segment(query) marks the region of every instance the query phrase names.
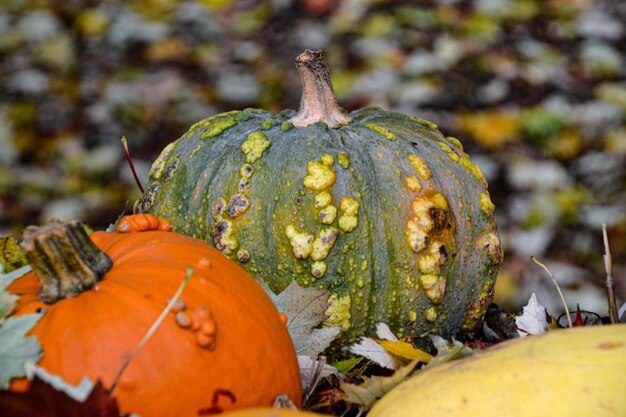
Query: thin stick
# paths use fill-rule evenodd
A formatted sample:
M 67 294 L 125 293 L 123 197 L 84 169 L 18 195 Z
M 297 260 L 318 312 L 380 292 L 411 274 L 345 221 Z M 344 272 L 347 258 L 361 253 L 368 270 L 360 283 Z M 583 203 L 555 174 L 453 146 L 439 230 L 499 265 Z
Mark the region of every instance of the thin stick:
M 612 276 L 612 262 L 608 239 L 607 226 L 604 222 L 602 225 L 603 236 L 605 252 L 603 256 L 607 276 L 606 281 L 610 321 L 613 325 L 619 323 L 618 310 L 614 290 L 614 280 Z
M 125 136 L 121 136 L 121 141 L 123 145 L 126 157 L 137 185 L 139 188 L 142 194 L 144 194 L 144 189 L 139 179 L 135 169 L 134 164 L 130 155 L 129 149 L 128 146 L 127 139 Z
M 568 322 L 570 328 L 573 327 L 568 307 L 562 292 L 555 278 L 548 268 L 543 264 L 536 259 L 535 257 L 531 256 L 531 260 L 537 265 L 544 269 L 548 274 L 553 282 L 559 294 L 565 309 Z
M 112 394 L 118 383 L 123 373 L 136 356 L 138 353 L 149 340 L 151 338 L 180 297 L 195 269 L 188 267 L 184 278 L 178 289 L 174 295 L 169 301 L 167 305 L 160 315 L 149 329 L 137 346 L 118 372 L 113 382 L 109 392 Z

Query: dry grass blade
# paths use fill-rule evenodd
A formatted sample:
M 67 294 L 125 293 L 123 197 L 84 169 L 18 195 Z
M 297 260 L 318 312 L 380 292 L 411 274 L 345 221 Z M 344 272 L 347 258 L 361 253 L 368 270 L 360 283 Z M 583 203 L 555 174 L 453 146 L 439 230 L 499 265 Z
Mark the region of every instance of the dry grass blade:
M 167 315 L 177 302 L 186 286 L 193 273 L 193 268 L 187 267 L 186 274 L 175 294 L 169 301 L 165 308 L 146 333 L 127 360 L 119 370 L 115 378 L 109 391 L 111 393 L 113 392 L 123 373 L 142 348 L 149 340 L 164 320 Z
M 537 265 L 544 269 L 548 274 L 553 282 L 558 292 L 564 306 L 568 322 L 570 329 L 573 325 L 571 319 L 570 312 L 562 292 L 558 283 L 553 275 L 547 267 L 542 263 L 535 258 L 536 257 L 531 256 L 531 260 Z
M 610 320 L 613 325 L 619 323 L 619 319 L 617 305 L 614 290 L 614 281 L 612 275 L 612 262 L 608 239 L 607 228 L 607 224 L 602 224 L 603 237 L 605 250 L 603 257 L 607 276 L 606 279 L 607 294 L 608 298 L 609 314 Z

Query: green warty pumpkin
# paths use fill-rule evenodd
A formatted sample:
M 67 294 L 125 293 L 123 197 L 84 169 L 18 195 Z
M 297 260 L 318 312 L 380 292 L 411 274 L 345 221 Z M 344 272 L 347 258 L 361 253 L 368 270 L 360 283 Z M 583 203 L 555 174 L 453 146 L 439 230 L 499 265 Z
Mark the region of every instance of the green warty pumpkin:
M 502 257 L 492 204 L 481 169 L 472 163 L 457 139 L 443 136 L 433 123 L 402 114 L 387 112 L 378 108 L 363 108 L 347 115 L 338 109 L 322 53 L 306 51 L 296 59 L 304 90 L 300 112 L 286 111 L 276 115 L 256 108 L 219 114 L 195 124 L 181 138 L 166 147 L 150 169 L 149 184 L 141 201 L 141 210 L 169 219 L 175 230 L 209 242 L 277 293 L 295 279 L 301 285 L 330 288 L 327 326 L 340 326 L 343 330 L 339 344 L 344 345 L 372 332 L 377 322 L 386 322 L 398 335 L 417 335 L 429 331 L 445 336 L 474 330 L 492 298 L 495 279 Z

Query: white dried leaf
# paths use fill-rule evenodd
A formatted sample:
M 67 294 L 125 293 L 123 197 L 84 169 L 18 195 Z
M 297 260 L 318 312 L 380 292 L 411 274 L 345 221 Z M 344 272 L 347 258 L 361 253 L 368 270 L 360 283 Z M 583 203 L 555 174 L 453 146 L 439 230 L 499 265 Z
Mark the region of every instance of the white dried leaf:
M 321 360 L 312 358 L 311 356 L 299 355 L 298 359 L 303 385 L 305 389 L 322 378 L 328 377 L 332 375 L 339 375 L 340 373 L 338 369 L 326 363 L 325 359 Z
M 383 323 L 377 323 L 376 326 L 376 333 L 379 339 L 392 341 L 396 342 L 400 340 L 396 337 L 396 336 L 391 330 L 387 324 Z
M 85 402 L 93 390 L 95 384 L 86 376 L 83 377 L 78 385 L 74 386 L 70 384 L 57 375 L 51 374 L 43 368 L 40 367 L 31 362 L 27 362 L 25 365 L 27 376 L 31 380 L 36 377 L 53 387 L 55 390 L 63 392 L 71 398 L 78 402 Z
M 400 360 L 389 353 L 377 342 L 373 339 L 365 337 L 362 337 L 359 342 L 348 347 L 349 352 L 366 358 L 385 368 L 395 370 L 401 367 L 403 364 Z
M 546 308 L 538 302 L 535 292 L 533 292 L 527 305 L 523 309 L 522 315 L 516 317 L 516 325 L 521 338 L 530 335 L 536 335 L 544 333 L 549 330 L 549 324 L 546 319 Z

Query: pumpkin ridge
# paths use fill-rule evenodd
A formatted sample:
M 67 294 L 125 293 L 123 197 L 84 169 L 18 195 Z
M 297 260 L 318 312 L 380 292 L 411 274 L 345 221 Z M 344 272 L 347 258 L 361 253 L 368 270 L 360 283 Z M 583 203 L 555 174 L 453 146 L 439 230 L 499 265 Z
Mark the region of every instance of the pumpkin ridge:
M 369 292 L 362 298 L 368 310 L 366 317 L 370 317 L 367 323 L 359 323 L 367 335 L 372 332 L 374 322 L 383 319 L 379 310 L 381 305 L 378 301 L 372 303 L 372 297 L 378 294 L 378 290 L 396 286 L 392 283 L 395 279 L 395 275 L 379 276 L 378 271 L 386 270 L 391 258 L 387 252 L 390 248 L 388 245 L 385 252 L 380 252 L 374 243 L 387 240 L 386 233 L 388 227 L 378 205 L 371 204 L 362 206 L 358 212 L 367 218 L 365 223 L 368 227 L 366 234 L 371 237 L 367 240 L 368 246 L 366 250 L 368 252 L 367 261 L 371 263 L 367 270 L 369 277 Z M 376 167 L 370 149 L 378 144 L 374 142 L 360 140 L 354 130 L 347 130 L 343 133 L 351 140 L 346 141 L 349 153 L 358 155 L 351 164 L 356 165 L 355 172 L 364 177 L 363 181 L 359 181 L 359 189 L 355 192 L 361 192 L 363 185 L 367 184 L 369 196 L 372 201 L 380 199 L 383 195 L 377 173 L 371 171 L 369 167 Z M 372 133 L 386 140 L 382 135 L 372 131 Z M 390 299 L 386 295 L 382 297 L 378 296 L 376 298 Z M 376 225 L 384 224 L 382 228 Z M 379 281 L 385 280 L 384 285 Z M 378 238 L 373 238 L 375 233 Z
M 280 180 L 285 177 L 283 172 L 289 168 L 288 164 L 282 163 L 287 155 L 294 151 L 291 150 L 297 144 L 292 139 L 292 135 L 289 131 L 285 132 L 278 130 L 276 134 L 276 138 L 272 137 L 272 143 L 276 142 L 276 146 L 271 147 L 270 151 L 267 158 L 267 178 L 270 190 L 280 190 Z M 268 247 L 268 251 L 272 259 L 277 259 L 277 250 L 280 246 L 283 231 L 274 229 L 270 227 L 266 227 L 263 231 L 264 240 Z M 276 207 L 281 203 L 274 198 L 268 196 L 267 200 L 266 215 L 270 219 L 276 211 Z M 287 287 L 271 285 L 275 282 L 266 277 L 262 277 L 262 280 L 276 295 Z M 279 170 L 270 170 L 269 166 L 276 166 L 278 161 Z

